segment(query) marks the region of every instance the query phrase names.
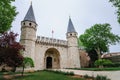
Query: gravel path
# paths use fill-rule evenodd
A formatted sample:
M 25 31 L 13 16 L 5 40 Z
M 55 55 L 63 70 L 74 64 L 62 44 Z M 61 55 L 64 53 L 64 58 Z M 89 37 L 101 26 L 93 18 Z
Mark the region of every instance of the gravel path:
M 73 74 L 82 75 L 86 75 L 86 74 L 90 76 L 94 76 L 94 77 L 98 75 L 100 75 L 107 76 L 109 79 L 114 80 L 120 80 L 120 71 L 88 71 L 82 70 L 78 70 L 64 69 L 54 69 L 56 70 L 60 70 L 66 72 L 70 72 L 71 71 L 75 73 Z

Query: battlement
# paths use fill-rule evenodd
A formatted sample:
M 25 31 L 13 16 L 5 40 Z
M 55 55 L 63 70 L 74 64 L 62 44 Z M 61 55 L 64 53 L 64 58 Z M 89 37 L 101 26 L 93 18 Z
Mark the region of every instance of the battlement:
M 37 36 L 37 38 L 36 42 L 42 44 L 47 44 L 57 46 L 63 46 L 67 47 L 67 41 L 58 39 L 51 38 L 42 36 Z

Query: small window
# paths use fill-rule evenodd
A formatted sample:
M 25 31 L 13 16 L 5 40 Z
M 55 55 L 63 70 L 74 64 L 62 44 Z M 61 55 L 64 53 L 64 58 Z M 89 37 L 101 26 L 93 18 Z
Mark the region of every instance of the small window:
M 22 24 L 25 25 L 25 22 Z
M 72 36 L 72 34 L 69 35 Z
M 29 23 L 30 26 L 33 24 Z

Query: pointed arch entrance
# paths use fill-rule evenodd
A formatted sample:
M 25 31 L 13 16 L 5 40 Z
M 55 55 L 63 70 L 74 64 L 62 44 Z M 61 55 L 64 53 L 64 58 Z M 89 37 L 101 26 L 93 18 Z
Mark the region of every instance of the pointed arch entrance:
M 51 68 L 52 69 L 56 69 L 60 68 L 60 55 L 58 50 L 54 48 L 48 48 L 50 49 L 46 50 L 45 55 L 45 59 L 44 57 L 45 61 L 44 59 L 45 63 L 44 61 L 45 65 L 46 70 L 47 69 Z

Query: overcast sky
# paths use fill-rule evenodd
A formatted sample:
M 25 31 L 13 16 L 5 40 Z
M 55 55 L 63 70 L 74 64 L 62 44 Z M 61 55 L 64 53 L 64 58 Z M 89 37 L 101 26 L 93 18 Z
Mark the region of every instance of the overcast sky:
M 83 34 L 86 29 L 91 27 L 92 26 L 97 23 L 102 23 L 100 24 L 107 23 L 111 24 L 112 30 L 113 33 L 116 34 L 120 35 L 120 26 L 117 21 L 117 16 L 115 13 L 115 8 L 111 6 L 113 5 L 107 1 L 109 1 L 110 0 L 17 0 L 12 4 L 16 6 L 17 10 L 20 13 L 16 16 L 15 20 L 12 25 L 13 26 L 11 30 L 12 30 L 15 32 L 20 34 L 21 22 L 24 18 L 29 8 L 31 1 L 33 2 L 32 3 L 36 20 L 37 24 L 38 24 L 37 31 L 37 35 L 41 36 L 52 37 L 52 30 L 54 30 L 54 38 L 61 39 L 67 40 L 66 39 L 66 33 L 68 24 L 69 16 L 71 16 L 72 21 L 75 28 L 78 33 L 78 36 L 82 34 Z M 113 46 L 110 47 L 110 52 L 120 52 L 120 44 Z

